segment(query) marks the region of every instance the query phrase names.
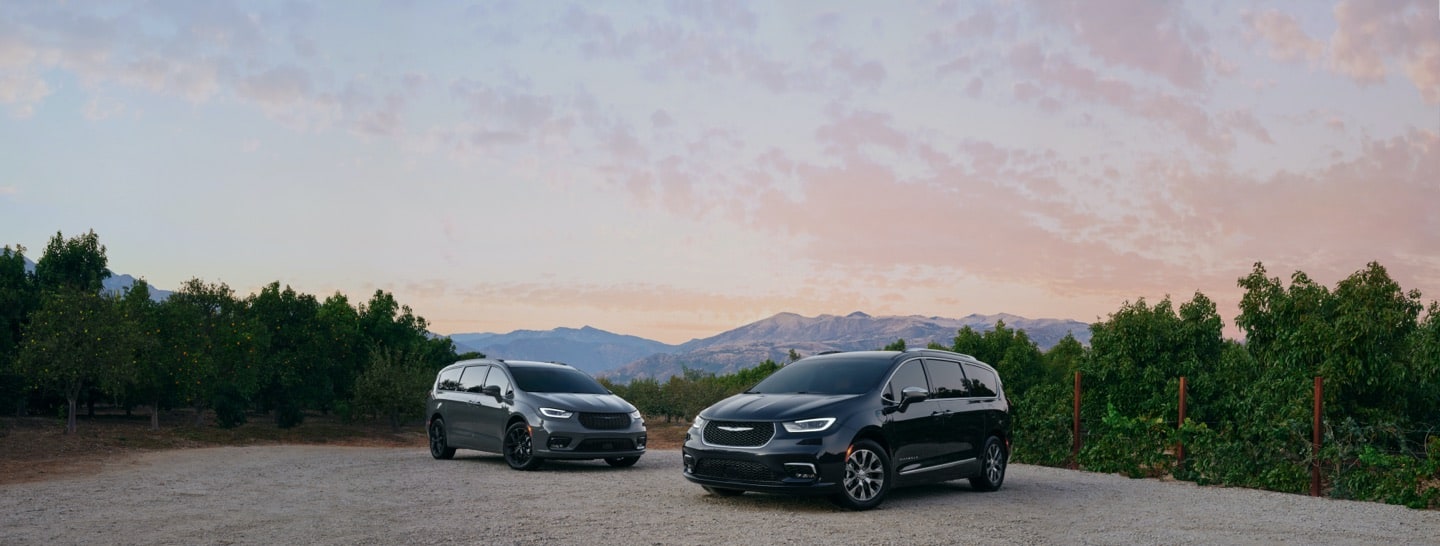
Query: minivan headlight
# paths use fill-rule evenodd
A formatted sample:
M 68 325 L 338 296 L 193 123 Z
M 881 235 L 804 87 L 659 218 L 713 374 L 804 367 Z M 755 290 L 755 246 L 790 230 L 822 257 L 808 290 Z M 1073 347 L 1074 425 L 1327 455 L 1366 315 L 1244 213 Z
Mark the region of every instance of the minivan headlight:
M 642 420 L 642 416 L 639 410 L 636 410 L 629 413 L 629 417 L 633 420 L 637 421 Z
M 793 433 L 814 432 L 826 431 L 837 419 L 828 417 L 784 422 L 782 424 L 786 431 Z
M 697 415 L 694 420 L 692 426 L 694 428 L 703 430 L 706 422 L 706 419 Z
M 572 416 L 574 412 L 553 408 L 547 408 L 541 407 L 540 411 L 543 416 L 556 419 L 565 419 Z

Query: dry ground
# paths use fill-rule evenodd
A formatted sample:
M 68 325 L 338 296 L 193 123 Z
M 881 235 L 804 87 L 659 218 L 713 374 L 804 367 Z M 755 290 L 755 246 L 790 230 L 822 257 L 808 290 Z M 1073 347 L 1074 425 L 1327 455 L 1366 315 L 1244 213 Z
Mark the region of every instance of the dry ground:
M 247 424 L 232 429 L 214 427 L 213 415 L 208 417 L 205 425 L 195 427 L 193 414 L 185 410 L 162 414 L 160 430 L 151 430 L 148 415 L 99 411 L 94 418 L 80 417 L 76 434 L 64 434 L 64 420 L 51 417 L 0 417 L 0 484 L 24 483 L 98 472 L 106 462 L 156 451 L 200 448 L 277 445 L 318 445 L 372 447 L 426 447 L 423 422 L 411 423 L 397 432 L 387 424 L 376 422 L 345 423 L 333 416 L 309 414 L 300 426 L 280 430 L 268 416 L 252 416 Z M 654 449 L 679 449 L 687 425 L 676 422 L 668 424 L 661 419 L 649 422 L 650 447 Z

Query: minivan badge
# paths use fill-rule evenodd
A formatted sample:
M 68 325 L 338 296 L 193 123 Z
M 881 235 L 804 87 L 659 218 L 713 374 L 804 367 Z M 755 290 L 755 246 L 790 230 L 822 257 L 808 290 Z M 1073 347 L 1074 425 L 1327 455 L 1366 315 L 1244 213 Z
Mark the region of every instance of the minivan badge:
M 752 427 L 740 427 L 722 426 L 717 427 L 721 430 L 729 432 L 742 432 L 749 431 L 753 429 Z

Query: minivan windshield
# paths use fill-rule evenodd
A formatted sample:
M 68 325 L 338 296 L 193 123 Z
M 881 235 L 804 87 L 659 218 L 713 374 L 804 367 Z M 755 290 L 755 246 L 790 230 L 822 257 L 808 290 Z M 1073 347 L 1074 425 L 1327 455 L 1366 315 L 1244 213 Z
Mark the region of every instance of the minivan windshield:
M 793 393 L 814 394 L 859 394 L 869 391 L 880 383 L 890 364 L 890 360 L 871 357 L 832 357 L 801 360 L 785 366 L 754 386 L 748 393 L 773 394 Z
M 568 368 L 530 367 L 517 367 L 510 368 L 517 387 L 524 391 L 542 393 L 570 393 L 593 394 L 609 394 L 608 390 L 591 377 L 580 371 Z

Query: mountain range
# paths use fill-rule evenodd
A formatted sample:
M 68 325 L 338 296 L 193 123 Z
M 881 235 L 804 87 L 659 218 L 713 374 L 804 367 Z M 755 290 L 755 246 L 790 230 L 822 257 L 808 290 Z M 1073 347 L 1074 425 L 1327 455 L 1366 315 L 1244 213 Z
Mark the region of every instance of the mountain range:
M 580 329 L 562 328 L 546 331 L 524 330 L 503 334 L 483 333 L 450 335 L 458 350 L 480 352 L 495 358 L 565 362 L 593 374 L 621 382 L 647 377 L 663 381 L 690 368 L 721 374 L 732 373 L 768 359 L 783 363 L 792 349 L 803 356 L 825 351 L 877 349 L 903 338 L 909 347 L 923 347 L 932 342 L 950 346 L 958 330 L 967 326 L 979 332 L 989 331 L 1001 320 L 1010 328 L 1024 331 L 1044 351 L 1070 334 L 1083 344 L 1090 340 L 1089 324 L 1066 319 L 1032 319 L 1009 314 L 985 315 L 973 314 L 960 319 L 916 316 L 872 316 L 860 311 L 843 316 L 827 315 L 808 317 L 785 312 L 707 338 L 671 345 L 634 336 L 616 334 L 587 326 Z
M 488 333 L 464 333 L 448 335 L 459 352 L 479 352 L 495 358 L 565 362 L 590 374 L 621 382 L 639 378 L 653 378 L 664 381 L 688 368 L 721 374 L 733 373 L 768 359 L 784 363 L 792 350 L 804 357 L 822 352 L 877 349 L 903 338 L 909 347 L 923 347 L 932 342 L 949 347 L 958 331 L 967 326 L 981 333 L 991 330 L 1002 320 L 1010 329 L 1023 330 L 1043 350 L 1047 350 L 1069 334 L 1085 345 L 1090 341 L 1089 323 L 1065 319 L 1033 319 L 1004 313 L 993 315 L 972 314 L 960 319 L 916 316 L 872 316 L 859 311 L 842 316 L 830 315 L 806 317 L 793 313 L 782 313 L 709 337 L 674 345 L 630 335 L 618 334 L 587 326 L 578 329 L 563 327 L 547 330 L 518 330 L 506 334 Z M 114 274 L 103 281 L 103 292 L 122 294 L 136 283 L 135 277 L 127 274 Z M 168 298 L 173 292 L 151 286 L 151 298 L 159 302 Z M 26 270 L 34 272 L 35 263 L 25 258 Z
M 107 294 L 122 295 L 134 285 L 137 279 L 129 274 L 118 274 L 112 272 L 111 276 L 103 280 L 101 292 Z M 150 289 L 150 299 L 157 302 L 166 300 L 173 292 L 157 288 L 151 284 Z M 36 264 L 27 257 L 23 257 L 26 271 L 30 273 L 34 272 Z

